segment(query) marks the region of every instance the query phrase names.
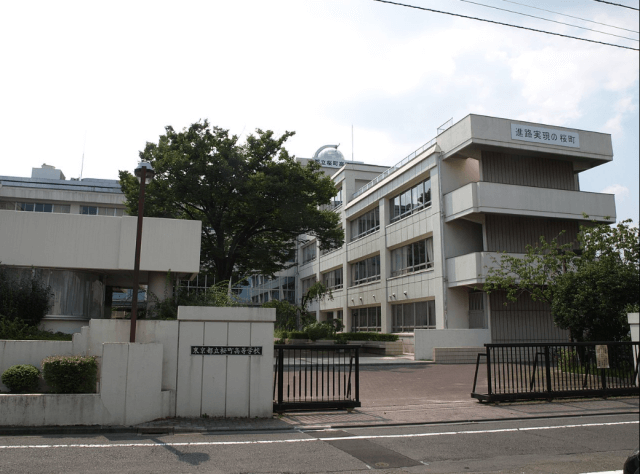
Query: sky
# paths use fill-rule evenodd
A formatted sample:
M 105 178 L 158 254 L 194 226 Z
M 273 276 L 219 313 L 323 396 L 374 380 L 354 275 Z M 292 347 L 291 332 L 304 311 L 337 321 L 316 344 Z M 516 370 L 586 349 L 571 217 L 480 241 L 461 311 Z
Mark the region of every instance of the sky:
M 0 2 L 0 175 L 29 177 L 32 169 L 46 163 L 62 170 L 66 177 L 117 179 L 119 170 L 134 170 L 146 142 L 156 142 L 168 124 L 179 130 L 203 118 L 244 138 L 258 128 L 275 132 L 296 131 L 285 147 L 297 157 L 311 157 L 321 145 L 338 144 L 346 158 L 390 167 L 437 135 L 437 128 L 451 118 L 454 123 L 472 113 L 612 134 L 614 160 L 580 175 L 581 190 L 616 194 L 617 218 L 639 220 L 639 54 L 635 51 L 368 0 L 100 1 L 36 1 Z M 402 3 L 598 41 L 638 48 L 638 11 L 590 0 L 407 0 Z M 547 18 L 552 22 L 501 11 L 496 7 Z M 638 0 L 615 0 L 619 3 L 638 8 Z M 604 34 L 553 22 L 563 22 L 608 33 Z M 589 21 L 533 9 L 531 5 Z

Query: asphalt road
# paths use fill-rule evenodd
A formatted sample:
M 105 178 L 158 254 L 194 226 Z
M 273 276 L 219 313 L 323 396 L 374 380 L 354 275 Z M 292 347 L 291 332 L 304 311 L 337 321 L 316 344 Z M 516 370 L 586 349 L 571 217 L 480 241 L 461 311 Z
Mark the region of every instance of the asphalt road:
M 449 423 L 436 425 L 353 428 L 338 430 L 214 433 L 155 436 L 124 435 L 0 437 L 0 473 L 102 473 L 106 472 L 143 473 L 205 472 L 216 473 L 286 473 L 357 472 L 375 470 L 383 472 L 442 473 L 503 473 L 568 474 L 602 472 L 621 470 L 625 459 L 639 444 L 639 422 L 637 414 L 472 423 Z

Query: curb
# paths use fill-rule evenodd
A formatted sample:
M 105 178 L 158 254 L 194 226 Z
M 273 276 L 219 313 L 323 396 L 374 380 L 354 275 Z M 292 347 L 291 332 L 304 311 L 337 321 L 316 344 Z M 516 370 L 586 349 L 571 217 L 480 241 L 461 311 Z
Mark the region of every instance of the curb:
M 568 414 L 506 417 L 502 418 L 480 419 L 426 421 L 416 422 L 341 424 L 294 425 L 278 427 L 209 427 L 154 426 L 150 427 L 122 426 L 66 426 L 44 427 L 0 427 L 0 436 L 58 435 L 80 435 L 115 434 L 162 435 L 234 432 L 313 431 L 334 429 L 416 426 L 427 425 L 474 424 L 508 421 L 571 418 L 586 418 L 600 416 L 623 415 L 637 415 L 640 411 L 612 411 L 607 412 L 580 414 Z

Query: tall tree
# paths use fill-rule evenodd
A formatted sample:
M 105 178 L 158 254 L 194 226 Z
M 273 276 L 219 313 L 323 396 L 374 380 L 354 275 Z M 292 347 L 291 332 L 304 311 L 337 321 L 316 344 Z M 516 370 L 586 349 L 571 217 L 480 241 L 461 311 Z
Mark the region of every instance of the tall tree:
M 629 330 L 626 315 L 627 308 L 637 306 L 640 300 L 639 281 L 639 235 L 637 227 L 632 227 L 629 219 L 614 226 L 600 224 L 592 226 L 581 226 L 576 250 L 572 244 L 559 244 L 557 239 L 547 242 L 542 236 L 538 246 L 527 246 L 525 255 L 520 257 L 503 253 L 494 262 L 494 266 L 488 269 L 484 290 L 488 292 L 500 290 L 505 291 L 508 300 L 515 301 L 521 293 L 529 293 L 533 300 L 546 302 L 550 305 L 555 324 L 560 328 L 569 330 L 573 340 L 584 341 L 620 340 L 625 338 Z
M 322 248 L 336 248 L 342 245 L 344 237 L 337 213 L 321 209 L 337 193 L 332 180 L 321 172 L 318 164 L 311 162 L 304 167 L 282 146 L 295 132 L 286 132 L 278 138 L 271 132 L 258 129 L 241 144 L 237 135 L 230 135 L 228 130 L 213 126 L 205 119 L 177 133 L 170 125 L 156 143 L 147 143 L 139 158 L 151 163 L 157 173 L 154 180 L 146 189 L 145 214 L 152 217 L 165 217 L 202 220 L 201 270 L 216 277 L 217 281 L 233 279 L 255 273 L 271 274 L 288 267 L 298 234 L 316 235 Z M 120 180 L 129 213 L 136 216 L 139 184 L 128 171 L 120 171 Z

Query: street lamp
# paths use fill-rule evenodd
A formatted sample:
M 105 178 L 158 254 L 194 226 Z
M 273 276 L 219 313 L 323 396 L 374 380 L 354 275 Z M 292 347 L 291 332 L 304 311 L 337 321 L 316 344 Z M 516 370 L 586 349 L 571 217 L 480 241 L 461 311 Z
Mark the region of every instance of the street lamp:
M 135 343 L 137 316 L 138 293 L 139 279 L 140 257 L 144 206 L 145 188 L 153 179 L 155 172 L 150 163 L 146 162 L 140 162 L 134 173 L 140 183 L 138 213 L 135 256 L 133 280 L 133 288 L 131 312 L 130 325 L 130 342 Z

